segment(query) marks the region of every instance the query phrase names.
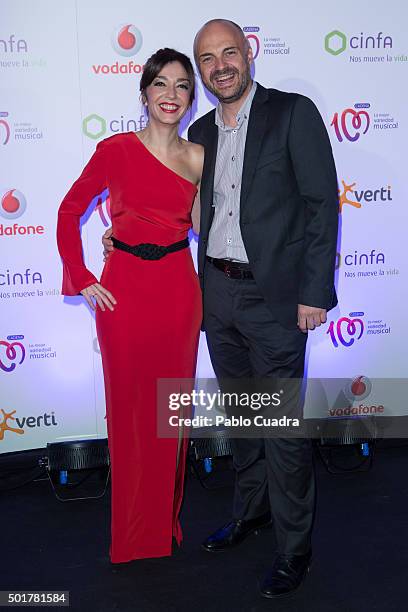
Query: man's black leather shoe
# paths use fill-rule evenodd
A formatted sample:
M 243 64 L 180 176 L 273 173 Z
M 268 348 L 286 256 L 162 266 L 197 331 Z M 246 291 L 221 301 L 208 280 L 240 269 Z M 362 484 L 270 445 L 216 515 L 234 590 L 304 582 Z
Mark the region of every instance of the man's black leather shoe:
M 222 552 L 240 544 L 248 535 L 255 532 L 261 528 L 269 524 L 271 519 L 269 513 L 257 518 L 245 521 L 246 520 L 234 520 L 220 528 L 205 540 L 202 544 L 202 548 L 210 552 Z
M 301 585 L 305 577 L 309 570 L 311 561 L 311 551 L 305 555 L 279 555 L 270 571 L 266 576 L 261 586 L 261 596 L 268 598 L 276 598 L 290 595 L 296 591 Z

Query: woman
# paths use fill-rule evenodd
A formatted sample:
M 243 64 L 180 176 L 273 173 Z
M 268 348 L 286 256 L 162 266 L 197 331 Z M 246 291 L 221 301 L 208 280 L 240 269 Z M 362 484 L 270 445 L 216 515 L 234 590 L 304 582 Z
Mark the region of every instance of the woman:
M 145 130 L 115 135 L 99 143 L 93 156 L 64 199 L 59 210 L 57 235 L 59 250 L 64 264 L 63 295 L 75 295 L 81 293 L 92 308 L 96 308 L 96 325 L 102 356 L 105 385 L 108 436 L 112 473 L 111 562 L 118 563 L 140 558 L 171 555 L 172 536 L 180 545 L 182 534 L 178 518 L 182 499 L 187 440 L 157 438 L 156 387 L 159 378 L 194 378 L 201 314 L 201 294 L 186 236 L 192 225 L 192 212 L 197 217 L 197 196 L 204 155 L 202 147 L 181 139 L 178 134 L 179 123 L 193 102 L 195 85 L 193 68 L 187 56 L 171 49 L 160 49 L 147 61 L 140 84 L 142 101 L 147 107 L 149 122 Z M 108 186 L 115 248 L 106 263 L 100 281 L 84 266 L 79 231 L 79 221 L 93 197 Z M 156 259 L 158 248 L 150 245 L 172 246 L 160 259 Z

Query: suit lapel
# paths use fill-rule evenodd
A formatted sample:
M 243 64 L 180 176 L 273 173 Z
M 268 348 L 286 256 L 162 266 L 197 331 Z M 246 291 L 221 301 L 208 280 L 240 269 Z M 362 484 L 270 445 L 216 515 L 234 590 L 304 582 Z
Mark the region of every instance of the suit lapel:
M 255 171 L 266 127 L 268 115 L 268 106 L 265 102 L 269 99 L 267 90 L 258 84 L 252 104 L 250 112 L 245 148 L 243 170 L 241 189 L 240 205 L 241 213 L 247 199 Z
M 213 203 L 214 179 L 218 139 L 218 128 L 215 123 L 214 118 L 214 114 L 210 114 L 208 126 L 206 126 L 205 141 L 205 157 L 202 180 L 200 197 L 201 203 L 201 230 L 203 236 L 207 236 L 211 225 L 214 213 Z

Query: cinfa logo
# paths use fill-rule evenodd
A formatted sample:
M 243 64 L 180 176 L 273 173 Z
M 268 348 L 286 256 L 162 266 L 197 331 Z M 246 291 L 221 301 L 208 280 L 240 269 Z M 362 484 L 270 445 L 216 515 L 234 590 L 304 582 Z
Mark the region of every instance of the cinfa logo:
M 393 45 L 392 37 L 379 32 L 373 35 L 367 35 L 363 32 L 349 37 L 344 33 L 338 30 L 333 30 L 326 35 L 324 39 L 324 47 L 326 52 L 334 56 L 338 56 L 348 49 L 352 52 L 362 51 L 369 52 L 372 50 L 381 51 L 385 49 L 392 49 Z M 370 55 L 363 57 L 364 61 L 373 61 Z
M 142 34 L 139 29 L 132 24 L 121 24 L 112 32 L 112 45 L 114 50 L 119 54 L 123 56 L 128 57 L 135 55 L 141 49 L 143 42 Z
M 120 117 L 109 118 L 107 119 L 99 115 L 92 113 L 84 118 L 82 122 L 82 130 L 85 135 L 91 139 L 96 140 L 104 136 L 107 132 L 111 134 L 115 134 L 127 131 L 137 131 L 143 129 L 146 125 L 146 119 L 145 115 L 140 115 L 138 119 L 130 118 L 120 115 Z
M 15 35 L 11 34 L 8 39 L 4 38 L 5 39 L 0 39 L 0 52 L 6 54 L 11 53 L 9 54 L 28 53 L 28 47 L 27 42 L 23 39 L 17 39 Z

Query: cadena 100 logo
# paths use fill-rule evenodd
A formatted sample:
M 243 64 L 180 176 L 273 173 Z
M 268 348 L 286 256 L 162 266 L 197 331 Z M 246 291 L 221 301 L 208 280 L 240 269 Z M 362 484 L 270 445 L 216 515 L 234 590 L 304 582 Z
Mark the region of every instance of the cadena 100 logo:
M 0 198 L 0 214 L 3 218 L 8 219 L 15 219 L 20 217 L 25 212 L 27 205 L 26 199 L 24 195 L 19 190 L 15 189 L 10 189 L 3 193 Z
M 5 111 L 1 111 L 3 112 L 0 112 L 0 126 L 2 126 L 2 131 L 3 135 L 2 140 L 2 144 L 5 145 L 9 142 L 10 136 L 10 127 L 8 123 L 8 122 L 3 118 L 8 117 L 9 113 Z M 0 138 L 1 140 L 1 135 Z
M 105 227 L 109 227 L 111 224 L 111 212 L 109 191 L 106 189 L 100 194 L 99 194 L 93 199 L 92 204 L 95 206 L 94 211 L 98 213 L 100 218 L 102 222 Z
M 112 32 L 112 45 L 114 50 L 119 54 L 123 56 L 128 57 L 135 55 L 141 49 L 143 42 L 142 34 L 138 28 L 131 24 L 121 24 Z
M 0 340 L 0 370 L 6 372 L 10 372 L 14 371 L 17 365 L 21 365 L 25 358 L 26 353 L 24 345 L 19 341 L 24 339 L 24 335 L 9 335 L 6 340 Z
M 364 316 L 364 312 L 353 312 L 347 317 L 342 317 L 336 321 L 332 320 L 326 333 L 329 335 L 334 347 L 338 348 L 340 344 L 343 346 L 348 347 L 352 346 L 356 341 L 360 340 L 363 335 L 365 327 L 364 323 L 361 317 Z
M 341 113 L 335 112 L 331 124 L 330 124 L 334 129 L 337 138 L 339 142 L 343 142 L 343 137 L 349 141 L 354 142 L 358 140 L 360 136 L 366 134 L 370 126 L 371 121 L 370 116 L 366 109 L 370 108 L 370 103 L 356 103 L 353 108 L 346 108 Z
M 260 43 L 259 36 L 254 32 L 259 32 L 260 28 L 257 26 L 244 26 L 243 30 L 248 41 L 251 47 L 253 54 L 253 60 L 257 59 L 260 51 Z

